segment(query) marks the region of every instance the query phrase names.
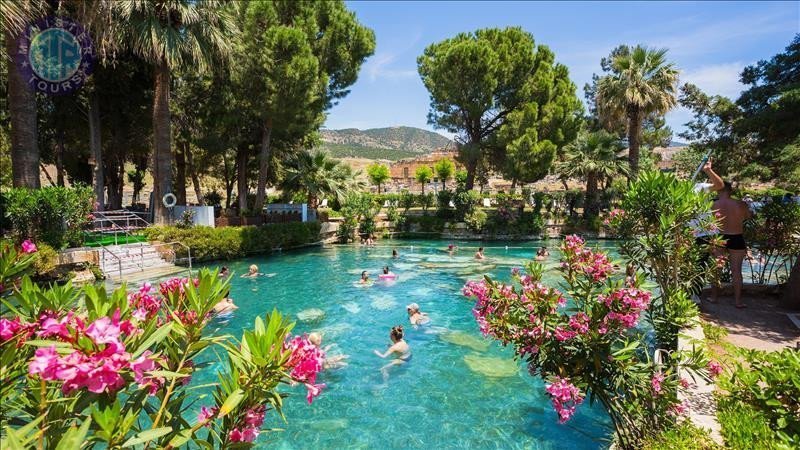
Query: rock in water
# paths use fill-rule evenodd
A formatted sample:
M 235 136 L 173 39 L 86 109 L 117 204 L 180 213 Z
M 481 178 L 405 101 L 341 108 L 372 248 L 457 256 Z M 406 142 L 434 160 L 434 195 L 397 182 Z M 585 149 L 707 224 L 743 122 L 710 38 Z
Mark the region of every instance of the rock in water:
M 454 331 L 442 334 L 439 337 L 444 341 L 453 344 L 467 347 L 475 351 L 482 352 L 486 351 L 489 347 L 490 343 L 486 340 L 469 333 L 461 331 Z
M 323 310 L 316 308 L 310 308 L 297 313 L 297 317 L 299 321 L 307 323 L 318 322 L 325 318 L 325 313 Z
M 470 370 L 488 377 L 495 378 L 499 378 L 516 376 L 519 370 L 516 362 L 510 359 L 494 357 L 483 357 L 475 354 L 465 355 L 464 359 Z

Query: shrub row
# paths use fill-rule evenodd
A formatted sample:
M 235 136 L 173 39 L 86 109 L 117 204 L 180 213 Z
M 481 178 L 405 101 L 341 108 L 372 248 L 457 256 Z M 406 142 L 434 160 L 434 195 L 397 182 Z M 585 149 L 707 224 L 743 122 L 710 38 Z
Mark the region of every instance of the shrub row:
M 203 261 L 240 258 L 253 253 L 269 252 L 278 248 L 287 248 L 317 242 L 320 235 L 320 224 L 316 222 L 301 223 L 296 222 L 246 227 L 230 227 L 216 228 L 206 227 L 178 228 L 173 226 L 148 228 L 145 232 L 149 240 L 155 240 L 165 242 L 179 241 L 191 248 L 192 260 Z M 178 256 L 183 257 L 182 250 L 176 249 Z
M 58 250 L 68 246 L 81 246 L 84 238 L 83 230 L 91 224 L 94 196 L 92 188 L 84 186 L 69 187 L 45 187 L 40 189 L 14 188 L 0 194 L 0 209 L 3 213 L 0 219 L 0 228 L 6 231 L 18 241 L 30 238 L 37 242 L 44 242 Z

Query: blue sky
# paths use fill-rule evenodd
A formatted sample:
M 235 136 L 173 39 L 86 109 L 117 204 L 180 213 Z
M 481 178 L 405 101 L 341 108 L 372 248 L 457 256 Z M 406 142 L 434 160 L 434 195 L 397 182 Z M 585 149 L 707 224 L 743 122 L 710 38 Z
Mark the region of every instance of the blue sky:
M 375 54 L 363 65 L 358 81 L 352 86 L 351 93 L 330 110 L 325 124 L 327 128 L 368 128 L 405 125 L 434 130 L 426 121 L 430 98 L 416 71 L 416 59 L 426 46 L 461 32 L 487 27 L 520 26 L 532 33 L 537 44 L 547 44 L 555 53 L 557 60 L 567 66 L 582 98 L 582 88 L 594 72 L 600 72 L 599 60 L 618 44 L 642 44 L 669 49 L 669 57 L 681 71 L 681 80 L 694 83 L 708 93 L 736 97 L 743 87 L 738 80 L 742 67 L 781 52 L 800 29 L 800 2 L 445 2 L 386 2 L 348 1 L 348 5 L 356 14 L 360 21 L 375 31 L 377 43 Z M 677 132 L 690 117 L 687 111 L 678 109 L 667 115 L 667 123 Z

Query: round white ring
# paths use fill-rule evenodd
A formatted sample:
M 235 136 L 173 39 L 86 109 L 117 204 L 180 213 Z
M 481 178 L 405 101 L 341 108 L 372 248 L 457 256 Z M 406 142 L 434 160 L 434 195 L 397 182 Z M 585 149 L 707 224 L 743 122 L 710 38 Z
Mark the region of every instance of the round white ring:
M 172 193 L 168 193 L 163 196 L 162 201 L 165 207 L 170 208 L 174 207 L 176 205 L 177 201 L 177 200 L 176 196 Z

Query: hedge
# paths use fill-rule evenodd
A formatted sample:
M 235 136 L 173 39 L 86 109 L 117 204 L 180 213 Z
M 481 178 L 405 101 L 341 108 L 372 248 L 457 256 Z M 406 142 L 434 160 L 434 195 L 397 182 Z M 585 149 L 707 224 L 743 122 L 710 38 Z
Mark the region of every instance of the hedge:
M 45 187 L 40 189 L 14 188 L 0 194 L 0 210 L 2 214 L 0 221 L 0 228 L 8 232 L 17 242 L 29 238 L 37 242 L 44 242 L 56 249 L 61 249 L 68 246 L 75 247 L 82 245 L 84 238 L 84 229 L 91 225 L 94 194 L 91 187 L 83 186 L 74 187 Z
M 193 261 L 204 261 L 241 258 L 249 254 L 269 252 L 277 248 L 288 248 L 318 242 L 320 238 L 320 224 L 316 222 L 292 222 L 255 226 L 211 228 L 211 227 L 198 226 L 190 228 L 178 228 L 173 226 L 161 227 L 150 227 L 144 231 L 150 241 L 172 242 L 178 241 L 188 246 L 191 250 Z M 179 257 L 186 256 L 183 249 L 176 248 Z

